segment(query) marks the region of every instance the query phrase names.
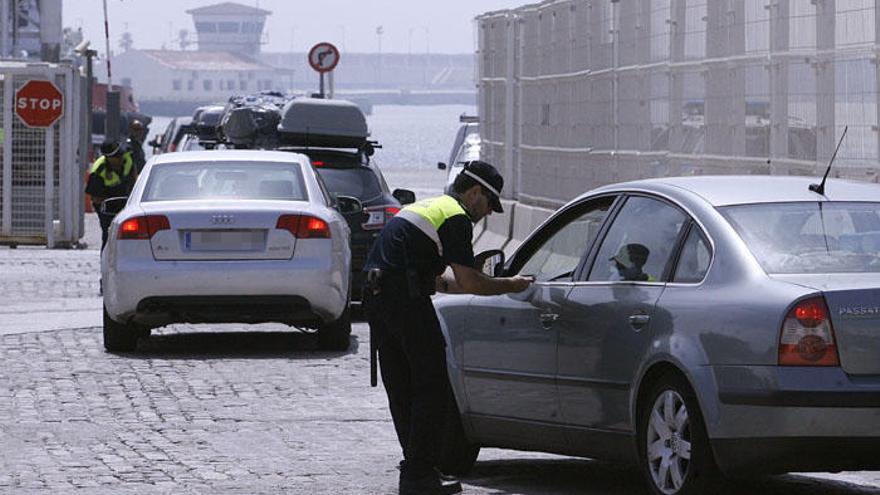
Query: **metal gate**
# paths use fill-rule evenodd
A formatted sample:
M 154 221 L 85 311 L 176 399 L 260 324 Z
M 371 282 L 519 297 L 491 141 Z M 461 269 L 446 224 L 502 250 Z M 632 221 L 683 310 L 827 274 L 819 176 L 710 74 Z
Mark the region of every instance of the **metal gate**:
M 68 247 L 75 244 L 83 235 L 84 200 L 83 176 L 87 163 L 80 132 L 84 127 L 86 86 L 84 78 L 71 66 L 63 64 L 0 62 L 0 244 L 9 245 L 30 244 L 45 245 L 49 247 Z M 14 111 L 14 95 L 28 81 L 33 79 L 52 81 L 64 96 L 64 115 L 48 128 L 32 128 L 24 124 Z

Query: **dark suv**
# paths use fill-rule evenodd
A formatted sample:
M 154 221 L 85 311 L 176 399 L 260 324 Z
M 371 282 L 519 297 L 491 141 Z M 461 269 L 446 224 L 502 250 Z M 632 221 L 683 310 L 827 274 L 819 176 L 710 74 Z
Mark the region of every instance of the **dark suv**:
M 361 300 L 361 288 L 363 284 L 363 268 L 368 253 L 374 241 L 387 221 L 397 213 L 402 205 L 412 203 L 415 199 L 414 192 L 403 189 L 396 189 L 391 192 L 379 168 L 363 152 L 332 149 L 300 148 L 285 147 L 284 150 L 293 151 L 307 155 L 330 193 L 334 195 L 355 197 L 363 204 L 364 212 L 344 215 L 351 229 L 351 240 L 352 300 L 357 301 Z

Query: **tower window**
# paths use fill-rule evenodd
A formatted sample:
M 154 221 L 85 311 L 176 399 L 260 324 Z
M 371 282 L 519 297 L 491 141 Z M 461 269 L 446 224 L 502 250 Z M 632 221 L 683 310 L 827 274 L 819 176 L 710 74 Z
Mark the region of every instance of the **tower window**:
M 217 27 L 216 23 L 210 22 L 196 22 L 195 24 L 197 32 L 212 33 L 217 32 Z
M 239 23 L 235 22 L 218 22 L 218 32 L 223 33 L 239 33 Z

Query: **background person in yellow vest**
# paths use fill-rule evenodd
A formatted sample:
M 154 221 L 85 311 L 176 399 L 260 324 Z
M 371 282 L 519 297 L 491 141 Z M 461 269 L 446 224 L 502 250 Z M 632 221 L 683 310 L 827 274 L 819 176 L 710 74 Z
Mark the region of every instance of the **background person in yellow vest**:
M 102 231 L 102 250 L 106 243 L 109 227 L 115 215 L 102 213 L 100 207 L 104 200 L 114 197 L 127 197 L 133 188 L 137 175 L 131 154 L 125 151 L 120 143 L 110 141 L 102 144 L 101 149 L 102 156 L 95 160 L 91 168 L 85 192 L 90 195 L 94 210 L 98 216 Z
M 524 277 L 492 278 L 475 269 L 472 243 L 473 225 L 491 213 L 503 211 L 499 198 L 504 180 L 493 166 L 477 160 L 467 164 L 454 182 L 451 194 L 420 201 L 406 207 L 389 221 L 372 247 L 365 266 L 367 281 L 364 290 L 364 307 L 371 329 L 372 345 L 378 345 L 380 369 L 397 435 L 403 451 L 399 485 L 400 495 L 428 495 L 457 493 L 461 491 L 460 483 L 437 472 L 443 421 L 450 392 L 446 367 L 445 343 L 430 296 L 436 291 L 490 295 L 524 291 L 533 280 Z M 447 266 L 451 266 L 454 277 L 445 278 L 443 274 Z

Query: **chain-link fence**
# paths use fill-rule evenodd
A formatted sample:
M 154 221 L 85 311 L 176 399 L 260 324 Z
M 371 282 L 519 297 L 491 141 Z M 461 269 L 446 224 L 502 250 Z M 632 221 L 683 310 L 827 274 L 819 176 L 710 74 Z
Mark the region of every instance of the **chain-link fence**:
M 66 65 L 30 64 L 15 62 L 1 62 L 0 67 L 0 244 L 45 244 L 50 247 L 72 245 L 82 237 L 84 208 L 83 175 L 86 164 L 78 151 L 82 147 L 81 132 L 86 92 L 85 80 L 71 67 Z M 52 81 L 64 97 L 64 112 L 60 119 L 48 127 L 29 127 L 15 112 L 15 94 L 30 80 Z
M 535 205 L 556 206 L 590 188 L 611 182 L 650 177 L 697 174 L 822 174 L 844 126 L 850 126 L 833 168 L 835 176 L 878 181 L 878 129 L 878 54 L 880 50 L 879 0 L 553 0 L 478 17 L 479 105 L 485 158 L 503 167 L 511 185 L 505 195 Z

